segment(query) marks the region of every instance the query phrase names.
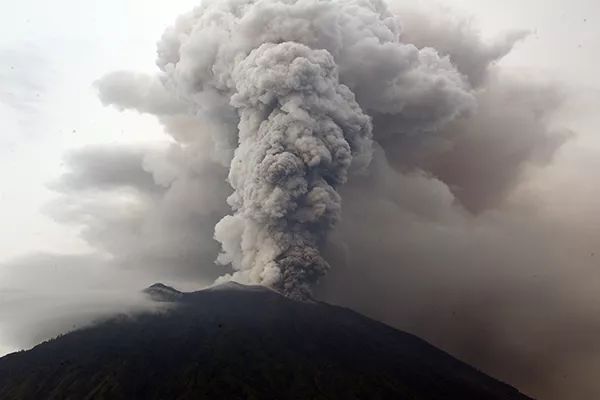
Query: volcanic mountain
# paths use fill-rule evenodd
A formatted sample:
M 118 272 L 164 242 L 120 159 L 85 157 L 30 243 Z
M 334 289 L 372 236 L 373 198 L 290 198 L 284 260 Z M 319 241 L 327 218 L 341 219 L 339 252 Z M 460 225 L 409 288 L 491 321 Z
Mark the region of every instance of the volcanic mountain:
M 193 293 L 183 293 L 162 284 L 153 285 L 145 291 L 153 300 L 165 302 L 167 306 L 162 312 L 116 317 L 41 344 L 32 349 L 0 358 L 0 400 L 74 399 L 303 399 L 485 400 L 529 400 L 515 389 L 488 376 L 414 336 L 397 330 L 347 309 L 318 302 L 294 301 L 266 288 L 230 283 Z

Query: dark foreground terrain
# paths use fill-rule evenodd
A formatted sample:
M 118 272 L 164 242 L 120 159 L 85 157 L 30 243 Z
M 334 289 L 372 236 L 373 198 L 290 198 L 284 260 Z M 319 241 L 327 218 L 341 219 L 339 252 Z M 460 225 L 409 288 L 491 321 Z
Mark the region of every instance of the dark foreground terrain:
M 40 345 L 29 351 L 12 354 L 0 359 L 0 400 L 51 399 L 169 399 L 333 399 L 462 400 L 529 399 L 513 388 L 494 379 L 461 362 L 414 336 L 396 330 L 346 309 L 321 303 L 303 303 L 289 300 L 268 289 L 228 284 L 214 289 L 184 294 L 160 285 L 154 285 L 149 292 L 156 300 L 174 301 L 177 305 L 169 312 L 142 315 L 134 318 L 120 317 L 83 330 L 76 331 Z

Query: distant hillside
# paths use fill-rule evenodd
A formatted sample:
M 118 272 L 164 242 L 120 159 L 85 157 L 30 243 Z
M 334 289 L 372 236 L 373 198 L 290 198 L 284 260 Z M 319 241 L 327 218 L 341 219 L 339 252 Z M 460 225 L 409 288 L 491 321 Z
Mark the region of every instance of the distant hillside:
M 160 314 L 146 314 L 133 318 L 119 317 L 92 327 L 73 332 L 24 352 L 12 354 L 0 359 L 0 400 L 133 399 L 305 399 L 490 400 L 524 400 L 529 399 L 513 388 L 483 374 L 414 336 L 399 331 L 346 309 L 322 303 L 307 303 L 292 301 L 268 289 L 232 284 L 192 293 L 182 293 L 158 283 L 146 291 L 156 300 L 176 303 L 171 311 Z

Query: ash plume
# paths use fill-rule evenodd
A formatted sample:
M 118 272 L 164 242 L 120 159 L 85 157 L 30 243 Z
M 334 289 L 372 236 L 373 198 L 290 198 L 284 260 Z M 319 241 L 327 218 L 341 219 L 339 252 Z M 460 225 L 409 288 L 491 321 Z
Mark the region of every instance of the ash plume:
M 416 7 L 413 2 L 285 0 L 203 1 L 198 8 L 178 18 L 158 42 L 156 75 L 116 70 L 95 82 L 101 102 L 120 110 L 155 115 L 169 139 L 161 148 L 116 145 L 92 146 L 76 150 L 65 159 L 67 171 L 52 187 L 59 198 L 45 209 L 54 219 L 80 229 L 82 239 L 111 266 L 105 277 L 120 281 L 126 273 L 188 289 L 227 279 L 269 285 L 292 296 L 305 297 L 313 285 L 316 297 L 349 307 L 418 335 L 533 396 L 548 399 L 599 398 L 600 391 L 591 375 L 600 361 L 597 345 L 597 266 L 598 208 L 596 204 L 597 154 L 564 126 L 574 122 L 591 131 L 599 124 L 581 117 L 582 112 L 595 116 L 597 108 L 560 85 L 503 65 L 501 60 L 527 35 L 522 29 L 485 41 L 472 23 L 432 7 Z M 69 269 L 60 282 L 97 282 L 77 269 Z M 20 260 L 2 283 L 29 273 Z M 564 108 L 577 108 L 565 119 Z
M 205 2 L 166 31 L 158 46 L 158 65 L 163 72 L 159 79 L 167 90 L 190 110 L 224 129 L 217 133 L 216 143 L 238 143 L 231 160 L 228 180 L 235 192 L 227 199 L 235 214 L 223 218 L 215 227 L 215 238 L 223 246 L 217 262 L 232 265 L 234 272 L 221 278 L 268 285 L 296 297 L 308 297 L 311 286 L 330 268 L 319 252 L 319 247 L 339 218 L 341 200 L 336 188 L 346 181 L 349 170 L 358 171 L 368 166 L 371 153 L 372 122 L 369 114 L 393 119 L 404 132 L 419 133 L 437 128 L 474 108 L 475 100 L 468 83 L 446 57 L 441 56 L 432 48 L 422 48 L 400 41 L 398 20 L 382 1 L 262 1 L 228 0 Z M 138 97 L 140 92 L 151 97 L 157 81 L 136 76 L 135 80 L 149 89 L 141 91 L 126 90 L 128 86 L 138 84 L 125 76 L 113 74 L 100 81 L 101 100 L 123 107 L 140 107 L 152 112 L 159 108 L 168 114 L 178 110 L 172 103 Z
M 351 163 L 364 168 L 370 159 L 371 122 L 357 104 L 351 91 L 338 83 L 338 72 L 332 56 L 324 50 L 315 50 L 293 42 L 266 44 L 251 52 L 234 70 L 232 77 L 237 89 L 230 102 L 239 112 L 239 145 L 231 162 L 229 181 L 235 191 L 227 200 L 236 213 L 221 220 L 215 228 L 215 238 L 222 243 L 223 251 L 217 260 L 222 264 L 232 264 L 237 271 L 231 278 L 272 286 L 293 297 L 307 297 L 313 284 L 327 271 L 328 265 L 319 254 L 318 245 L 339 217 L 341 201 L 335 187 L 345 182 Z

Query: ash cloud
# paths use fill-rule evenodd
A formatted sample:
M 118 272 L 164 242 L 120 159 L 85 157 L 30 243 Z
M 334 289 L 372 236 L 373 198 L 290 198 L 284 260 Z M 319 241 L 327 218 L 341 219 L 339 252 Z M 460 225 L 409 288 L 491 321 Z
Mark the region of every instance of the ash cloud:
M 77 226 L 90 247 L 109 260 L 111 270 L 151 276 L 175 285 L 183 281 L 205 286 L 220 278 L 267 284 L 293 295 L 304 296 L 317 280 L 316 297 L 351 307 L 424 338 L 531 395 L 546 399 L 596 398 L 600 391 L 590 373 L 600 362 L 600 352 L 595 343 L 597 329 L 595 251 L 598 234 L 597 207 L 583 199 L 596 198 L 595 190 L 583 191 L 594 178 L 593 156 L 582 157 L 573 134 L 560 123 L 564 106 L 575 98 L 564 88 L 502 66 L 502 58 L 527 35 L 524 31 L 509 32 L 495 40 L 485 41 L 471 22 L 436 9 L 378 1 L 211 1 L 180 17 L 158 42 L 156 76 L 121 71 L 109 74 L 95 82 L 103 104 L 157 116 L 170 140 L 164 148 L 85 148 L 66 158 L 70 170 L 53 185 L 60 198 L 45 210 L 56 219 Z M 571 210 L 565 187 L 574 192 L 582 206 Z M 215 258 L 232 266 L 214 265 Z
M 232 160 L 228 179 L 235 192 L 227 200 L 236 213 L 221 220 L 215 228 L 215 237 L 222 245 L 222 252 L 217 260 L 221 264 L 231 264 L 237 271 L 231 278 L 251 282 L 258 282 L 278 289 L 289 296 L 303 298 L 310 296 L 310 287 L 330 268 L 319 254 L 318 247 L 328 230 L 337 222 L 342 200 L 334 189 L 346 181 L 348 170 L 353 162 L 363 169 L 370 159 L 371 123 L 356 102 L 353 94 L 346 86 L 340 85 L 334 60 L 328 52 L 289 42 L 278 44 L 266 44 L 252 51 L 234 70 L 233 77 L 237 89 L 230 103 L 239 110 L 239 145 Z
M 111 257 L 112 263 L 125 269 L 142 270 L 159 279 L 175 283 L 194 278 L 198 284 L 208 284 L 218 276 L 221 270 L 213 263 L 218 247 L 212 238 L 214 225 L 225 214 L 228 191 L 225 181 L 226 171 L 221 165 L 197 156 L 199 150 L 192 146 L 184 148 L 172 145 L 165 148 L 99 147 L 88 147 L 77 150 L 65 157 L 67 172 L 51 186 L 58 194 L 57 199 L 46 206 L 45 212 L 59 222 L 79 228 L 81 237 L 97 252 Z
M 475 108 L 475 97 L 468 83 L 447 57 L 430 47 L 420 48 L 400 40 L 400 22 L 382 1 L 292 2 L 271 1 L 255 2 L 232 0 L 205 2 L 195 10 L 179 18 L 175 25 L 167 30 L 159 43 L 157 64 L 163 72 L 155 79 L 127 72 L 112 73 L 97 82 L 102 102 L 160 115 L 161 120 L 186 108 L 203 123 L 220 128 L 210 136 L 217 142 L 222 162 L 228 145 L 238 143 L 234 150 L 228 180 L 235 192 L 227 199 L 235 214 L 226 217 L 216 226 L 215 237 L 223 246 L 217 262 L 231 264 L 236 272 L 221 278 L 270 285 L 298 298 L 310 296 L 310 287 L 330 268 L 319 254 L 319 247 L 337 220 L 342 205 L 335 188 L 346 181 L 349 170 L 357 171 L 368 166 L 372 133 L 371 114 L 376 121 L 384 116 L 403 131 L 392 136 L 432 131 Z M 188 105 L 170 107 L 169 98 Z M 156 88 L 159 81 L 165 91 Z
M 484 84 L 488 76 L 490 67 L 510 53 L 515 45 L 529 36 L 530 31 L 522 29 L 514 29 L 489 40 L 483 40 L 479 31 L 471 18 L 458 15 L 454 13 L 449 9 L 433 6 L 425 6 L 420 2 L 395 1 L 390 3 L 390 7 L 395 14 L 400 15 L 403 29 L 400 34 L 401 39 L 418 47 L 431 47 L 436 49 L 439 53 L 450 57 L 452 63 L 468 80 L 473 87 L 479 87 Z
M 118 148 L 107 146 L 95 146 L 82 148 L 65 156 L 64 161 L 68 168 L 59 181 L 49 184 L 50 188 L 58 192 L 79 192 L 87 190 L 106 191 L 122 188 L 133 188 L 141 193 L 150 194 L 158 189 L 150 173 L 142 168 L 145 155 L 144 149 L 134 148 Z

